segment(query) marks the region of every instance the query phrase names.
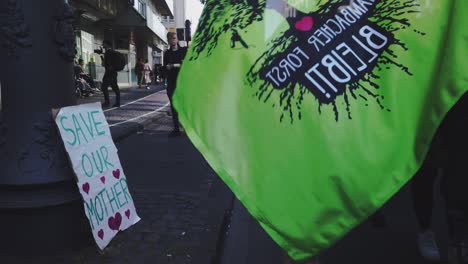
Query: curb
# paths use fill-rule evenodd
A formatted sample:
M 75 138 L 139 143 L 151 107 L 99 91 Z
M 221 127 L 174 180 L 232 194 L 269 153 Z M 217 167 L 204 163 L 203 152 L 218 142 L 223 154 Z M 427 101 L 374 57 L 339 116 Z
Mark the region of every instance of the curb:
M 235 201 L 235 196 L 225 184 L 224 186 L 218 186 L 217 190 L 221 189 L 221 192 L 225 192 L 223 196 L 219 203 L 224 202 L 224 204 L 220 207 L 225 208 L 224 213 L 222 216 L 222 220 L 218 226 L 212 225 L 216 227 L 215 234 L 217 234 L 216 239 L 216 248 L 211 260 L 211 264 L 221 264 L 222 260 L 222 257 L 224 253 L 225 242 L 229 229 L 233 212 L 234 205 Z M 223 183 L 221 179 L 217 176 L 218 181 Z M 215 198 L 213 203 L 217 202 Z M 215 217 L 210 217 L 211 220 Z
M 212 231 L 206 234 L 206 243 L 213 246 L 207 249 L 206 253 L 208 256 L 204 258 L 206 264 L 220 264 L 221 262 L 224 246 L 226 236 L 229 226 L 235 199 L 234 195 L 224 182 L 216 175 L 212 186 L 209 191 L 207 203 L 205 205 L 209 210 L 207 225 L 210 229 Z
M 165 113 L 160 111 L 161 112 L 156 112 L 152 114 L 141 119 L 141 121 L 130 122 L 124 125 L 120 126 L 111 127 L 110 129 L 112 137 L 115 143 L 117 143 L 137 132 L 142 130 L 151 123 L 156 122 L 164 116 L 160 113 Z

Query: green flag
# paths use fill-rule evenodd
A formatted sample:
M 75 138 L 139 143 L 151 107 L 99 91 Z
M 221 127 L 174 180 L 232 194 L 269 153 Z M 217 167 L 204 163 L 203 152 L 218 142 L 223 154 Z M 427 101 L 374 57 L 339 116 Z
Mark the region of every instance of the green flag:
M 334 243 L 381 206 L 415 174 L 425 156 L 434 133 L 446 113 L 468 89 L 467 80 L 468 37 L 466 13 L 468 6 L 467 0 L 327 0 L 208 0 L 191 47 L 181 69 L 174 100 L 181 121 L 189 137 L 219 175 L 272 238 L 296 260 L 308 258 Z

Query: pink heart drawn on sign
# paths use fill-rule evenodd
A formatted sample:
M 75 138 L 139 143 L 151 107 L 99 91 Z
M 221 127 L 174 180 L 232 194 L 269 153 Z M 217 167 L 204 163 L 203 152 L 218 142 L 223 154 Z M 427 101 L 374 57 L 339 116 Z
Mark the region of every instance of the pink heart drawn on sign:
M 120 170 L 118 169 L 116 170 L 115 170 L 112 172 L 114 177 L 117 179 L 121 178 L 120 177 Z
M 102 176 L 100 179 L 103 184 L 104 184 L 106 179 L 105 176 Z
M 118 211 L 115 216 L 108 219 L 108 224 L 110 229 L 118 231 L 122 221 L 122 217 L 120 213 Z
M 82 185 L 82 187 L 83 191 L 87 194 L 89 194 L 90 187 L 89 183 L 86 183 Z
M 125 211 L 125 214 L 129 220 L 130 216 L 130 210 L 129 209 Z
M 312 17 L 310 16 L 306 16 L 301 19 L 301 20 L 296 22 L 295 25 L 296 29 L 302 31 L 309 31 L 312 29 L 314 22 Z
M 98 231 L 98 237 L 102 239 L 103 239 L 104 235 L 104 231 L 102 229 Z

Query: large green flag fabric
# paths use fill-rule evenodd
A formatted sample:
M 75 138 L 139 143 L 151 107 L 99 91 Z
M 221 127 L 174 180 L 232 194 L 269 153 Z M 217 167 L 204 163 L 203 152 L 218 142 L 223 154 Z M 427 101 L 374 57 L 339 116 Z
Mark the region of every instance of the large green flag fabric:
M 219 175 L 272 238 L 296 260 L 302 260 L 315 255 L 338 240 L 382 205 L 413 176 L 423 161 L 434 133 L 447 112 L 467 90 L 468 40 L 467 22 L 468 1 L 463 0 L 246 0 L 208 0 L 192 43 L 179 75 L 174 101 L 181 122 L 189 137 Z

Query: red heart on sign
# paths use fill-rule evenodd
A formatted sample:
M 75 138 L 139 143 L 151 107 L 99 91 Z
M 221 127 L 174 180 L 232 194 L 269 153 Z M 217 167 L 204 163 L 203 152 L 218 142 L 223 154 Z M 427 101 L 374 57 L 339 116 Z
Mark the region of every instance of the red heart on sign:
M 129 220 L 130 216 L 130 210 L 129 209 L 125 211 L 125 214 Z
M 116 170 L 115 170 L 112 172 L 114 177 L 117 179 L 121 178 L 120 177 L 120 170 L 118 169 Z
M 103 239 L 104 235 L 104 231 L 102 229 L 98 231 L 98 237 L 102 239 Z
M 108 219 L 108 224 L 110 229 L 118 231 L 122 221 L 122 217 L 120 213 L 118 211 L 115 216 Z
M 310 16 L 306 16 L 301 19 L 301 20 L 296 22 L 295 25 L 296 29 L 302 31 L 309 31 L 312 29 L 314 22 L 312 17 Z
M 104 184 L 106 179 L 105 180 L 105 176 L 102 176 L 100 179 L 103 184 Z
M 90 187 L 89 183 L 86 183 L 82 185 L 82 187 L 83 191 L 87 194 L 89 194 Z

